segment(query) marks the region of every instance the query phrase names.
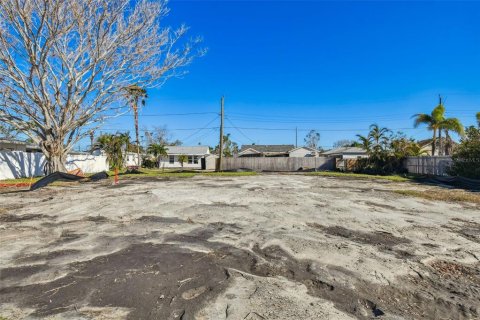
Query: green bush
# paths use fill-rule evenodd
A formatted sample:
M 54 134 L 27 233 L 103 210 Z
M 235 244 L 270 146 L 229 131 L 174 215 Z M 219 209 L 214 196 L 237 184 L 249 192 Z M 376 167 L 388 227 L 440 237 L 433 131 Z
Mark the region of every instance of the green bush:
M 146 168 L 152 169 L 157 167 L 157 163 L 156 162 L 148 158 L 143 160 L 142 166 Z
M 465 136 L 461 140 L 460 145 L 456 149 L 452 157 L 453 163 L 449 173 L 450 175 L 461 176 L 474 179 L 480 179 L 480 128 L 476 128 L 472 126 L 466 129 Z

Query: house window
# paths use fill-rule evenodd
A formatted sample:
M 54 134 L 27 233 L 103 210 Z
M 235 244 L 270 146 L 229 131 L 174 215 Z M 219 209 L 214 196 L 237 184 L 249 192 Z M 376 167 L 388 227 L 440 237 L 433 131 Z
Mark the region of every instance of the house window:
M 194 162 L 194 156 L 188 156 L 188 162 L 189 164 L 193 164 Z
M 198 156 L 194 156 L 193 162 L 195 163 L 193 164 L 198 164 L 198 159 L 199 157 Z
M 169 158 L 169 162 L 170 164 L 174 164 L 175 158 L 173 155 L 170 155 Z

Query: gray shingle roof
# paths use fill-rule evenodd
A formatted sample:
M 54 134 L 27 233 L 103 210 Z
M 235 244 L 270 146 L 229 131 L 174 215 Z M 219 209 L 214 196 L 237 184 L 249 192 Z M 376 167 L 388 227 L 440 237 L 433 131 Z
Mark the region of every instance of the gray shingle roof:
M 207 146 L 166 146 L 167 152 L 167 154 L 182 155 L 205 155 L 210 153 L 209 151 L 209 147 Z
M 343 154 L 366 154 L 366 150 L 362 148 L 358 147 L 338 147 L 340 148 L 333 149 L 322 153 L 322 155 L 326 155 Z
M 259 152 L 284 152 L 286 153 L 291 150 L 295 148 L 295 146 L 293 145 L 242 145 L 240 152 L 242 152 L 248 149 L 253 149 Z

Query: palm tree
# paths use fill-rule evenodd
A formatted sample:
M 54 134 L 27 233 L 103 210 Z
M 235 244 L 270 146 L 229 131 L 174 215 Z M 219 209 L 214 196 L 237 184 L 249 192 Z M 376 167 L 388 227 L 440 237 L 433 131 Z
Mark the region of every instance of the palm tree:
M 369 136 L 364 136 L 359 134 L 355 135 L 359 138 L 361 146 L 368 152 L 370 152 L 371 148 L 371 141 Z
M 477 123 L 480 128 L 480 113 L 479 111 L 476 115 Z
M 407 150 L 407 154 L 410 156 L 419 156 L 426 155 L 427 153 L 424 149 L 423 151 L 421 147 L 418 143 L 414 142 L 412 142 L 408 145 Z
M 181 163 L 182 170 L 183 172 L 183 169 L 184 163 L 188 161 L 188 156 L 183 154 L 178 157 L 178 161 Z
M 381 128 L 376 124 L 372 124 L 370 127 L 370 131 L 368 137 L 370 138 L 373 145 L 373 149 L 376 151 L 381 151 L 385 146 L 388 141 L 387 133 L 391 132 L 390 131 L 390 130 L 386 128 Z
M 450 130 L 456 133 L 461 136 L 465 135 L 464 134 L 464 126 L 463 126 L 458 118 L 447 118 L 442 121 L 440 127 L 440 131 L 443 130 L 445 131 L 445 137 L 446 143 L 444 147 L 445 147 L 444 154 L 449 155 L 451 150 L 452 144 L 452 140 L 449 134 Z
M 125 92 L 124 94 L 126 98 L 130 104 L 132 109 L 134 113 L 134 119 L 135 125 L 137 157 L 138 161 L 138 166 L 141 166 L 140 149 L 139 133 L 138 120 L 138 114 L 139 100 L 144 107 L 147 97 L 148 99 L 147 91 L 143 88 L 136 85 L 132 85 L 124 88 Z
M 124 164 L 125 153 L 130 143 L 130 137 L 128 133 L 119 133 L 115 134 L 106 134 L 100 135 L 97 139 L 96 146 L 102 149 L 106 154 L 111 168 L 122 168 Z
M 430 114 L 416 114 L 412 117 L 414 117 L 414 127 L 416 128 L 422 124 L 426 124 L 429 130 L 433 130 L 432 143 L 432 155 L 435 155 L 436 147 L 436 143 L 437 133 L 440 129 L 441 124 L 444 119 L 445 109 L 442 102 L 440 97 L 440 102 L 433 110 Z M 441 134 L 440 137 L 441 139 Z
M 147 152 L 155 157 L 155 160 L 158 168 L 159 162 L 159 157 L 168 156 L 167 149 L 164 145 L 158 144 L 152 143 L 154 144 L 150 144 L 147 149 Z

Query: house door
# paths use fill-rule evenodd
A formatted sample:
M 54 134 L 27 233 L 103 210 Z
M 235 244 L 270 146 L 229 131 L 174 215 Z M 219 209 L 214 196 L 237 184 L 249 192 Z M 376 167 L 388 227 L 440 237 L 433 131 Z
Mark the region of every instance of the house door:
M 202 170 L 206 170 L 206 160 L 203 156 L 203 158 L 201 158 L 201 168 Z

